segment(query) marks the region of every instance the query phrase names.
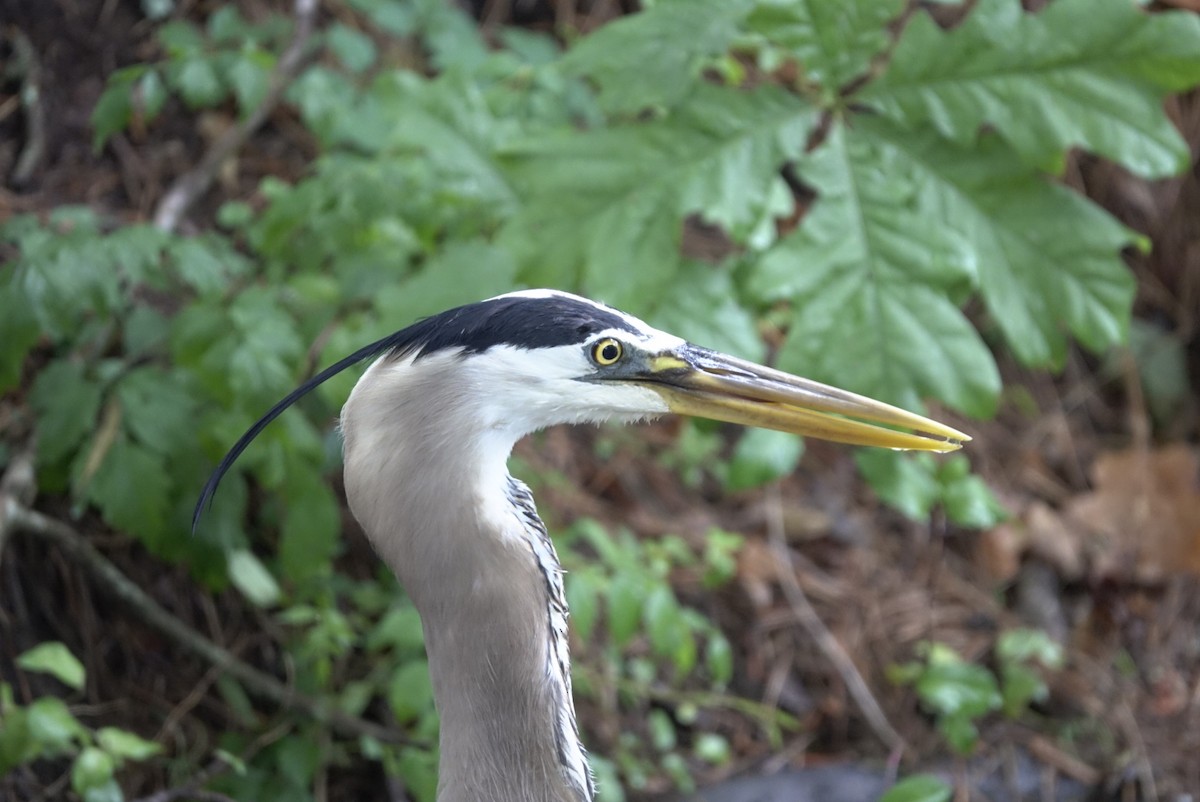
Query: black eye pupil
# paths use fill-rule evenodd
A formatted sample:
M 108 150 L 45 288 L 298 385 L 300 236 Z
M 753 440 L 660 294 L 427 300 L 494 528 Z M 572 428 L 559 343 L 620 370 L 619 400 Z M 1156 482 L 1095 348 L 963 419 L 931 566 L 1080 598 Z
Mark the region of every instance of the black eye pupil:
M 609 343 L 602 348 L 601 355 L 605 361 L 615 361 L 619 355 L 619 349 L 615 344 Z

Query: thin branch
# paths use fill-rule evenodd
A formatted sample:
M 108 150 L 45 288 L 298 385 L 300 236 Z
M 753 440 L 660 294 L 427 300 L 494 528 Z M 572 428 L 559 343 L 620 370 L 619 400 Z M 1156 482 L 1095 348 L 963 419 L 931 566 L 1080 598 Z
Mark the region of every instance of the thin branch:
M 195 168 L 176 179 L 159 203 L 154 215 L 154 226 L 166 232 L 174 231 L 190 207 L 209 187 L 222 164 L 237 151 L 256 130 L 264 123 L 280 100 L 284 92 L 304 64 L 307 47 L 314 29 L 319 0 L 295 0 L 293 14 L 295 22 L 293 37 L 270 76 L 268 88 L 262 100 L 246 118 L 224 132 L 212 145 Z
M 375 723 L 345 714 L 325 701 L 311 698 L 289 688 L 273 677 L 251 666 L 197 632 L 163 608 L 129 579 L 81 535 L 65 524 L 26 507 L 11 495 L 0 495 L 0 541 L 6 532 L 25 532 L 55 544 L 65 554 L 80 564 L 109 592 L 124 602 L 153 627 L 182 646 L 239 681 L 251 693 L 285 708 L 301 712 L 351 737 L 368 736 L 388 743 L 413 744 L 395 731 Z
M 826 626 L 808 599 L 795 575 L 795 570 L 789 554 L 785 534 L 781 500 L 778 484 L 767 490 L 766 500 L 768 535 L 783 591 L 795 615 L 825 656 L 838 672 L 855 702 L 876 736 L 891 750 L 899 752 L 909 749 L 907 743 L 891 725 L 861 674 L 841 644 Z

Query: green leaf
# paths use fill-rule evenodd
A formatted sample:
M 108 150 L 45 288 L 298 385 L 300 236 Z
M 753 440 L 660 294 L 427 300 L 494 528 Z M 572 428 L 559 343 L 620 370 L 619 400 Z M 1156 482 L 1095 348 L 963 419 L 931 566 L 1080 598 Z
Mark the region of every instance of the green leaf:
M 284 575 L 293 581 L 300 581 L 329 572 L 331 560 L 337 550 L 340 519 L 338 505 L 332 492 L 326 484 L 317 480 L 310 471 L 289 470 L 286 498 L 286 512 L 283 520 L 279 553 L 281 568 Z
M 202 55 L 186 59 L 173 74 L 173 83 L 189 107 L 193 109 L 212 106 L 222 101 L 226 93 L 223 85 L 212 62 Z
M 242 16 L 236 6 L 225 5 L 216 9 L 209 17 L 207 23 L 208 35 L 214 43 L 237 43 L 246 36 L 247 22 Z
M 40 697 L 30 704 L 26 710 L 26 724 L 30 740 L 37 746 L 39 754 L 54 755 L 72 751 L 76 742 L 84 740 L 87 736 L 87 731 L 68 710 L 64 702 L 56 697 Z
M 344 66 L 353 73 L 361 73 L 373 64 L 377 55 L 376 47 L 371 38 L 361 32 L 340 23 L 336 23 L 329 28 L 326 37 L 327 44 Z
M 114 388 L 122 407 L 122 421 L 138 444 L 165 457 L 176 455 L 190 445 L 197 405 L 192 393 L 183 385 L 180 372 L 153 367 L 140 367 L 132 370 L 123 376 Z
M 119 760 L 126 759 L 137 761 L 142 761 L 161 753 L 163 749 L 161 744 L 144 739 L 129 731 L 114 727 L 103 727 L 96 732 L 97 743 L 108 753 Z
M 787 52 L 799 61 L 804 77 L 822 85 L 825 94 L 830 97 L 841 87 L 867 71 L 873 59 L 887 48 L 891 41 L 888 24 L 904 7 L 902 0 L 810 0 L 806 3 L 787 0 L 764 0 L 759 2 L 746 20 L 745 29 Z
M 938 714 L 948 717 L 956 716 L 979 717 L 1000 708 L 1002 700 L 994 675 L 984 667 L 960 661 L 930 664 L 915 684 L 915 689 L 924 703 Z
M 112 781 L 116 766 L 113 757 L 97 747 L 89 746 L 82 750 L 72 765 L 71 780 L 72 788 L 78 793 L 83 794 L 91 789 L 103 787 Z
M 45 642 L 27 651 L 16 658 L 17 665 L 26 670 L 49 674 L 53 676 L 65 685 L 76 690 L 82 690 L 85 682 L 85 670 L 81 662 L 61 642 Z
M 194 24 L 181 20 L 173 20 L 159 28 L 157 34 L 160 43 L 173 59 L 189 55 L 204 48 L 204 40 L 202 34 Z
M 423 632 L 420 617 L 415 608 L 410 605 L 393 607 L 384 615 L 367 636 L 365 644 L 369 650 L 376 651 L 390 647 L 402 653 L 417 654 L 423 646 Z
M 160 73 L 152 69 L 147 71 L 137 84 L 137 98 L 144 120 L 148 123 L 156 119 L 166 102 L 168 95 L 167 90 Z
M 146 72 L 146 67 L 139 65 L 115 71 L 109 78 L 105 89 L 93 109 L 90 120 L 93 128 L 93 151 L 98 152 L 112 135 L 122 130 L 128 125 L 133 109 L 133 94 L 135 82 Z
M 913 520 L 926 520 L 933 506 L 940 497 L 940 488 L 935 476 L 933 459 L 926 455 L 914 455 L 900 454 L 880 449 L 863 449 L 856 452 L 855 459 L 861 473 L 881 499 Z
M 651 324 L 698 344 L 758 362 L 764 360 L 766 349 L 758 331 L 757 320 L 745 304 L 740 303 L 729 270 L 689 261 L 677 277 L 676 287 L 649 316 Z
M 628 572 L 620 572 L 615 575 L 609 587 L 607 599 L 607 618 L 609 634 L 614 645 L 619 649 L 624 648 L 631 640 L 638 630 L 641 622 L 645 596 L 640 582 Z
M 995 526 L 1007 517 L 1007 512 L 1000 504 L 982 478 L 977 475 L 965 475 L 948 481 L 944 480 L 941 494 L 947 517 L 956 525 L 970 528 L 983 529 Z M 957 457 L 966 463 L 965 457 Z
M 590 640 L 599 616 L 599 584 L 597 576 L 586 571 L 576 571 L 567 575 L 565 588 L 572 627 L 578 638 L 585 642 Z
M 21 377 L 22 367 L 29 350 L 38 340 L 41 335 L 36 320 L 22 294 L 12 284 L 2 284 L 0 288 L 0 393 L 3 393 L 17 384 Z
M 105 521 L 115 528 L 138 536 L 154 549 L 165 532 L 171 484 L 165 458 L 132 442 L 125 435 L 118 435 L 109 448 L 102 464 L 87 488 L 86 495 L 100 509 Z
M 804 449 L 802 440 L 795 435 L 764 429 L 753 428 L 745 431 L 738 443 L 730 460 L 726 486 L 731 491 L 738 491 L 761 486 L 789 475 L 796 468 Z
M 866 136 L 866 121 L 852 129 L 835 123 L 824 144 L 797 164 L 798 170 L 820 195 L 800 228 L 766 255 L 752 276 L 750 291 L 765 299 L 791 297 L 794 315 L 778 360 L 781 368 L 913 409 L 924 396 L 934 396 L 980 417 L 994 409 L 1001 382 L 990 352 L 952 298 L 952 290 L 969 285 L 968 258 L 945 227 L 927 225 L 935 196 L 930 183 L 920 179 L 901 153 Z
M 226 80 L 237 98 L 239 111 L 244 118 L 261 104 L 269 89 L 271 71 L 274 66 L 274 56 L 264 51 L 251 48 L 240 53 L 229 66 L 226 72 Z
M 1060 669 L 1064 662 L 1064 651 L 1062 645 L 1051 638 L 1044 630 L 1025 628 L 1018 628 L 1005 631 L 997 640 L 996 649 L 997 657 L 1003 662 L 1024 662 L 1035 661 L 1050 669 Z
M 732 750 L 728 741 L 725 737 L 715 733 L 699 733 L 696 738 L 693 749 L 696 756 L 700 759 L 712 765 L 723 765 L 729 762 L 732 757 Z
M 375 296 L 375 306 L 383 319 L 406 325 L 411 322 L 441 311 L 502 293 L 511 289 L 515 280 L 516 266 L 512 256 L 505 250 L 481 240 L 461 240 L 451 242 L 429 260 L 416 275 L 383 288 Z
M 59 359 L 49 364 L 35 379 L 30 400 L 37 414 L 38 448 L 39 462 L 46 464 L 57 463 L 76 452 L 93 429 L 102 399 L 100 386 L 86 376 L 83 366 L 66 359 Z
M 733 671 L 733 652 L 730 642 L 720 632 L 713 632 L 707 638 L 705 653 L 705 663 L 713 682 L 720 686 L 724 686 L 732 679 Z
M 781 163 L 799 154 L 814 118 L 812 108 L 798 98 L 769 86 L 748 93 L 703 85 L 670 118 L 580 134 L 542 138 L 521 145 L 514 173 L 527 204 L 506 226 L 501 240 L 524 266 L 521 277 L 533 285 L 576 285 L 585 293 L 636 313 L 650 311 L 678 273 L 682 220 L 693 212 L 731 231 L 753 228 L 772 193 Z
M 953 787 L 941 779 L 933 775 L 925 774 L 921 774 L 908 777 L 898 782 L 880 797 L 879 802 L 949 802 L 953 794 Z
M 1029 164 L 1060 171 L 1068 148 L 1082 147 L 1119 162 L 1143 177 L 1156 178 L 1182 172 L 1190 160 L 1188 148 L 1162 109 L 1164 96 L 1200 84 L 1200 18 L 1188 12 L 1146 13 L 1125 0 L 1058 0 L 1036 14 L 1025 13 L 1019 0 L 982 0 L 963 23 L 945 31 L 927 15 L 917 15 L 905 29 L 887 71 L 857 96 L 912 127 L 932 125 L 962 145 L 974 141 L 983 125 L 995 127 Z
M 388 687 L 388 698 L 391 708 L 399 723 L 404 724 L 412 722 L 429 711 L 433 704 L 433 690 L 429 675 L 427 662 L 423 660 L 414 660 L 399 667 L 393 674 Z
M 1031 702 L 1046 700 L 1050 690 L 1037 672 L 1025 666 L 1017 664 L 1011 664 L 1003 667 L 1001 671 L 1001 692 L 1003 701 L 1002 708 L 1005 715 L 1011 718 L 1017 718 Z
M 279 586 L 270 572 L 249 549 L 238 549 L 229 553 L 227 566 L 230 579 L 246 598 L 259 607 L 272 607 L 280 601 L 282 594 Z
M 169 254 L 173 257 L 175 267 L 183 281 L 199 293 L 217 293 L 223 291 L 227 286 L 230 273 L 239 272 L 241 260 L 222 240 L 202 237 L 178 238 L 171 243 Z
M 601 106 L 611 112 L 635 112 L 648 107 L 675 104 L 701 81 L 700 70 L 707 60 L 726 51 L 738 32 L 738 24 L 752 6 L 750 0 L 677 0 L 673 2 L 661 2 L 640 13 L 623 17 L 582 38 L 559 63 L 567 74 L 589 76 L 599 85 Z

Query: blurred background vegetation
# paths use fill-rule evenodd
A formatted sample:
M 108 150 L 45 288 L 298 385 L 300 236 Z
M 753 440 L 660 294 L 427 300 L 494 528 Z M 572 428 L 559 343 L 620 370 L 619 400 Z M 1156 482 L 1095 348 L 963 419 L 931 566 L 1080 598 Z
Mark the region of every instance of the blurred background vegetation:
M 364 544 L 338 493 L 340 443 L 332 422 L 355 377 L 338 377 L 267 429 L 226 480 L 199 532 L 189 535 L 192 504 L 215 460 L 275 401 L 318 368 L 428 313 L 521 287 L 551 285 L 607 301 L 691 340 L 943 417 L 977 437 L 965 455 L 942 459 L 804 447 L 793 437 L 674 420 L 633 430 L 549 431 L 520 446 L 512 468 L 535 489 L 569 572 L 578 705 L 605 801 L 648 797 L 741 773 L 843 759 L 943 772 L 892 799 L 941 798 L 998 767 L 1030 764 L 1111 796 L 1153 798 L 1200 788 L 1200 556 L 1196 390 L 1200 380 L 1200 202 L 1195 163 L 1200 140 L 1200 22 L 1193 3 L 841 0 L 495 1 L 458 5 L 442 0 L 53 0 L 0 0 L 0 794 L 16 799 L 434 799 L 437 725 L 416 613 Z

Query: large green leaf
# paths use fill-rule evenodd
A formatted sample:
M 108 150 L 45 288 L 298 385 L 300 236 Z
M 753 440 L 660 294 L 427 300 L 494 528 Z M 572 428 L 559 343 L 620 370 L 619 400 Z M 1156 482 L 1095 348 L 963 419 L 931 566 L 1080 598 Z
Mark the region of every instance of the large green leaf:
M 933 219 L 962 243 L 963 254 L 969 260 L 985 303 L 1019 358 L 1031 365 L 1059 365 L 1065 354 L 1068 331 L 1091 350 L 1102 350 L 1126 338 L 1136 282 L 1119 257 L 1119 250 L 1136 242 L 1135 235 L 1090 201 L 1060 185 L 1047 182 L 1033 170 L 1021 167 L 1008 147 L 995 136 L 982 138 L 972 150 L 958 149 L 931 135 L 910 133 L 878 121 L 863 120 L 859 124 L 860 135 L 902 160 L 927 188 L 931 203 L 928 218 L 912 222 L 927 229 Z
M 761 0 L 745 21 L 746 30 L 795 57 L 800 63 L 805 78 L 820 83 L 828 96 L 850 81 L 866 72 L 873 58 L 886 49 L 891 40 L 887 23 L 905 7 L 901 0 L 769 0 Z
M 976 415 L 992 410 L 1001 384 L 992 357 L 948 293 L 970 282 L 967 257 L 942 228 L 930 225 L 931 194 L 896 149 L 880 145 L 857 130 L 835 124 L 825 143 L 798 163 L 798 171 L 821 195 L 799 229 L 766 256 L 751 278 L 750 290 L 761 299 L 791 298 L 795 307 L 789 334 L 778 359 L 783 368 L 909 406 L 916 406 L 922 396 L 935 396 Z
M 698 81 L 700 69 L 707 59 L 723 54 L 737 35 L 740 22 L 752 5 L 748 0 L 676 0 L 660 3 L 641 13 L 624 17 L 583 38 L 561 61 L 562 68 L 569 74 L 589 76 L 598 84 L 600 105 L 609 112 L 632 112 L 659 105 L 670 106 L 684 98 Z
M 576 285 L 587 293 L 636 312 L 648 312 L 678 270 L 682 219 L 695 212 L 735 233 L 753 228 L 772 195 L 780 165 L 800 152 L 815 117 L 812 108 L 799 99 L 771 87 L 748 93 L 704 85 L 672 116 L 658 121 L 530 141 L 518 151 L 522 157 L 514 172 L 527 204 L 508 224 L 502 238 L 522 266 L 522 278 L 533 285 Z
M 114 528 L 137 535 L 153 548 L 164 534 L 171 487 L 165 459 L 135 444 L 123 435 L 118 435 L 107 452 L 101 466 L 87 487 L 87 497 L 99 507 L 105 520 Z
M 1160 177 L 1182 171 L 1189 161 L 1188 148 L 1161 108 L 1164 96 L 1200 83 L 1200 17 L 1186 12 L 1146 14 L 1128 0 L 1058 0 L 1036 14 L 1024 13 L 1019 0 L 982 0 L 963 23 L 944 31 L 927 16 L 917 15 L 905 29 L 886 73 L 865 87 L 859 98 L 914 127 L 931 125 L 961 144 L 971 142 L 984 125 L 994 127 L 1031 164 L 1051 168 L 1061 165 L 1066 150 L 1077 145 L 1120 162 L 1141 176 Z

